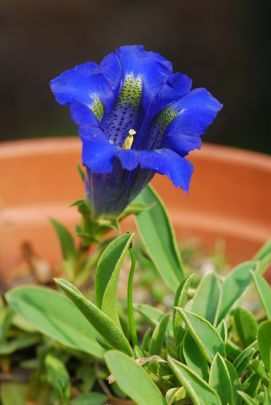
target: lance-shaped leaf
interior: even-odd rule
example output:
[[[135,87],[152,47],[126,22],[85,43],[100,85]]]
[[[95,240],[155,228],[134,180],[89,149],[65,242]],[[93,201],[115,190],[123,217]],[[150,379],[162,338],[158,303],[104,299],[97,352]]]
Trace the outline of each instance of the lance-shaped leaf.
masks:
[[[157,270],[166,283],[172,291],[176,291],[176,290],[180,283],[184,278],[184,272],[173,229],[171,225],[165,208],[158,196],[150,187],[145,187],[145,188],[136,199],[136,202],[144,204],[153,204],[153,207],[146,211],[139,213],[136,217],[136,222],[138,230],[146,250]]]
[[[265,321],[259,326],[258,331],[258,342],[260,354],[263,361],[268,372],[271,370],[271,321]]]
[[[234,386],[233,385],[230,373],[228,369],[227,364],[224,358],[218,353],[213,360],[210,370],[209,383],[212,388],[217,392],[220,398],[223,405],[236,405],[237,394]]]
[[[98,334],[72,302],[61,294],[48,288],[25,286],[23,287],[17,287],[9,291],[6,295],[7,300],[13,309],[21,315],[32,325],[41,332],[55,340],[65,345],[74,349],[79,350],[92,355],[98,358],[102,358],[104,351],[96,340]]]
[[[219,282],[216,274],[210,272],[203,278],[198,287],[195,295],[193,299],[192,304],[191,311],[200,315],[214,325],[215,321],[217,312],[219,308],[219,305],[222,293],[221,286]]]
[[[211,363],[213,359],[217,352],[224,356],[225,356],[225,350],[224,343],[221,337],[214,327],[205,319],[198,315],[180,308],[177,308],[181,315],[183,320],[185,323],[195,342],[198,346],[206,360]]]
[[[254,317],[251,312],[250,313],[247,309],[240,307],[233,310],[232,313],[236,330],[238,334],[240,340],[244,347],[246,347],[255,341],[257,333],[257,323]]]
[[[268,240],[256,254],[252,260],[259,261],[259,265],[257,269],[257,274],[263,274],[268,268],[271,264],[271,240]]]
[[[244,392],[240,391],[238,391],[239,396],[241,397],[246,405],[259,405],[259,404],[258,400],[255,399],[250,396]]]
[[[132,359],[123,353],[114,350],[106,352],[105,359],[108,367],[122,391],[138,405],[166,405],[166,401],[160,391],[145,370]]]
[[[59,287],[66,295],[77,307],[90,323],[108,344],[112,347],[128,354],[128,355],[132,355],[132,350],[127,339],[121,330],[115,325],[114,321],[94,304],[85,298],[83,295],[74,285],[63,279],[56,279],[55,281]]]
[[[96,298],[97,304],[102,310],[105,313],[120,327],[118,312],[117,291],[120,269],[131,242],[133,235],[129,234],[125,234],[113,239],[105,249],[98,262],[96,277]]]
[[[265,279],[260,275],[254,273],[253,275],[253,279],[258,293],[262,304],[265,310],[268,319],[271,320],[271,289],[269,285]]]
[[[167,329],[168,324],[170,315],[169,314],[165,314],[160,320],[159,322],[156,326],[152,335],[150,343],[150,353],[151,355],[155,355],[155,354],[159,355],[163,346]]]
[[[252,280],[251,271],[255,271],[257,267],[257,262],[249,261],[251,262],[246,262],[238,266],[233,270],[229,274],[224,281],[222,285],[222,299],[220,305],[219,311],[219,315],[217,321],[217,325],[221,322],[228,313],[233,306],[240,298],[250,284]]]
[[[175,295],[175,299],[174,306],[177,307],[184,308],[188,301],[188,292],[193,276],[193,274],[182,281],[177,290]],[[181,318],[180,314],[176,310],[174,307],[173,316],[173,325],[175,334],[177,334],[178,329],[180,328]]]
[[[169,365],[179,382],[184,387],[192,401],[194,405],[221,405],[221,402],[216,392],[202,379],[198,375],[185,365],[172,358],[169,355],[168,360]]]
[[[185,361],[189,367],[190,368],[194,371],[202,378],[207,381],[208,380],[209,370],[208,364],[206,360],[198,346],[189,332],[187,332],[184,339],[183,346],[183,353]]]

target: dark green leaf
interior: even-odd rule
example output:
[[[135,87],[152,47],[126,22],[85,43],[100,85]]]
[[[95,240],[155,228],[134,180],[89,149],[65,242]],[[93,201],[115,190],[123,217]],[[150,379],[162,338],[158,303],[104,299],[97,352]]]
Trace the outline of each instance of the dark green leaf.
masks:
[[[77,288],[67,281],[63,279],[56,279],[55,281],[59,287],[67,296],[77,307],[86,318],[89,322],[97,331],[103,338],[106,341],[113,347],[126,353],[132,356],[132,350],[127,339],[123,333],[108,316],[103,312],[95,305],[84,297],[80,291]]]
[[[47,354],[44,361],[45,367],[45,375],[48,382],[52,387],[61,401],[65,401],[65,400],[69,399],[71,392],[70,380],[69,375],[63,363],[59,359],[55,357],[51,354]]]
[[[198,375],[183,364],[174,359],[170,357],[168,359],[169,365],[176,377],[180,384],[183,385],[194,405],[221,405],[221,402],[216,392],[202,379]]]
[[[190,369],[191,369],[195,372],[202,378],[207,381],[208,379],[209,373],[209,369],[208,364],[201,351],[189,332],[187,332],[184,339],[183,346],[183,353],[185,361]]]
[[[130,246],[133,235],[129,234],[121,235],[114,239],[110,243],[105,249],[98,262],[96,277],[96,298],[97,304],[102,310],[105,313],[120,327],[118,312],[117,289],[120,270],[122,264],[126,254]]]
[[[251,271],[255,271],[257,267],[257,263],[252,261],[250,262],[246,262],[238,266],[233,270],[230,273],[226,278],[222,286],[222,298],[219,310],[219,315],[217,321],[218,325],[225,317],[233,306],[240,298],[250,284],[252,280]]]
[[[232,311],[232,315],[234,319],[235,327],[240,340],[244,347],[246,347],[252,343],[256,340],[257,330],[257,323],[253,315],[247,309],[240,307],[238,308],[237,308]]]
[[[198,346],[206,360],[211,363],[213,359],[217,352],[224,356],[225,356],[225,351],[224,344],[220,336],[214,327],[210,323],[200,316],[187,311],[183,309],[178,308],[177,310],[180,312],[181,316],[193,338],[195,342]]]
[[[150,354],[153,355],[157,354],[157,355],[161,354],[161,352],[165,338],[166,333],[169,320],[169,314],[165,314],[160,320],[155,329],[151,338],[150,345]]]
[[[259,326],[258,331],[258,342],[260,354],[263,361],[265,365],[267,371],[270,372],[271,368],[271,363],[270,365],[271,359],[271,321],[265,321]]]
[[[137,203],[146,204],[153,204],[154,206],[147,211],[139,213],[136,217],[136,224],[143,242],[146,250],[157,270],[168,286],[174,291],[176,291],[177,287],[184,277],[184,272],[173,229],[171,225],[164,206],[154,191],[149,187],[145,187],[136,200]]]

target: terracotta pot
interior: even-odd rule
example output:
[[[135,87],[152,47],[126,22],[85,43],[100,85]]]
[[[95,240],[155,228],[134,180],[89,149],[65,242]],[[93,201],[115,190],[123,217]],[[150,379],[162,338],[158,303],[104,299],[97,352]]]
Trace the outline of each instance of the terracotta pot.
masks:
[[[192,153],[191,159],[195,166],[195,173],[192,180],[191,189],[188,195],[177,189],[163,176],[156,176],[153,183],[165,202],[179,238],[195,237],[200,239],[205,246],[211,246],[218,238],[226,241],[226,253],[230,261],[234,264],[243,260],[250,259],[271,234],[271,212],[270,208],[271,186],[271,157],[256,153],[212,145],[204,145],[203,150]],[[20,260],[20,248],[24,240],[30,241],[38,254],[54,264],[59,260],[60,252],[56,237],[48,220],[49,216],[57,218],[71,228],[78,217],[75,209],[68,207],[70,203],[84,195],[83,187],[76,169],[76,164],[80,162],[80,141],[75,138],[52,139],[20,141],[9,143],[2,143],[0,149],[0,268],[7,270]],[[124,226],[125,231],[133,226],[131,218]]]

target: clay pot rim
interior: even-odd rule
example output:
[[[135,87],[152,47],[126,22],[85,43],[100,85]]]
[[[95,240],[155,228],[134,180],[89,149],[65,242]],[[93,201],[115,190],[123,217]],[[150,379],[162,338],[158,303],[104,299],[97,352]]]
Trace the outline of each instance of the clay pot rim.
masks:
[[[1,143],[0,152],[0,159],[7,159],[22,156],[29,156],[34,154],[41,155],[57,151],[58,154],[66,153],[68,151],[73,151],[77,148],[79,152],[81,148],[80,140],[78,137],[66,136],[62,137],[43,138],[7,141]],[[195,154],[200,154],[197,158],[201,158],[202,154],[206,158],[216,161],[223,161],[231,163],[237,163],[246,166],[257,167],[263,170],[271,171],[271,157],[267,154],[221,145],[217,145],[209,143],[204,143],[201,151],[196,150],[191,152],[191,158]]]

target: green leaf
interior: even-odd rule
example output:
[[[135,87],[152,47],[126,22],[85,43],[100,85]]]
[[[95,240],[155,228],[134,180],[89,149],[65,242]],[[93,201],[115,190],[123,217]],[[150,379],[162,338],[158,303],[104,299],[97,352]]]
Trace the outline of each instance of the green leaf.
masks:
[[[226,278],[222,286],[222,298],[219,310],[219,315],[217,321],[218,325],[225,317],[233,306],[240,298],[252,281],[251,272],[256,270],[257,264],[256,262],[250,261],[251,262],[246,262],[238,266],[233,270],[230,273]]]
[[[108,367],[122,391],[138,405],[166,405],[166,402],[163,396],[155,384],[145,370],[135,362],[135,360],[120,352],[116,351],[110,351],[105,354],[105,359]]]
[[[80,395],[71,401],[71,405],[103,405],[106,403],[107,397],[107,396],[99,392],[92,392],[88,393]]]
[[[185,361],[189,368],[190,368],[195,372],[202,378],[207,381],[208,379],[209,373],[209,369],[208,364],[206,360],[198,346],[189,332],[187,332],[184,339],[183,346],[183,353]]]
[[[216,329],[220,335],[223,341],[226,342],[228,337],[228,333],[226,323],[224,319],[216,328]]]
[[[202,379],[194,372],[185,365],[172,358],[169,355],[168,360],[169,365],[176,377],[180,384],[183,385],[194,405],[221,405],[221,402],[216,392]]]
[[[61,401],[69,399],[71,392],[71,388],[69,375],[66,368],[62,362],[57,358],[51,354],[47,354],[44,361],[45,367],[45,377],[47,381],[52,387]]]
[[[235,327],[239,337],[244,347],[248,346],[256,340],[257,332],[257,328],[258,326],[256,321],[253,315],[247,309],[240,307],[233,310],[232,313],[234,320]]]
[[[96,341],[97,334],[95,330],[90,326],[88,322],[78,309],[67,299],[62,295],[48,288],[26,286],[12,289],[6,295],[7,300],[14,310],[27,319],[28,322],[41,332],[55,340],[71,348],[85,352],[101,359],[103,355],[103,350]]]
[[[150,305],[146,304],[136,304],[135,302],[134,306],[135,310],[148,320],[152,325],[156,326],[159,322],[162,317],[163,317],[164,313],[160,310]]]
[[[233,392],[233,388],[231,380],[230,375],[225,362],[223,358],[218,354],[214,358],[210,370],[209,385],[217,392],[220,398],[223,405],[235,405],[235,397]]]
[[[188,299],[188,292],[193,276],[193,274],[188,277],[182,281],[177,290],[175,296],[175,300],[174,305],[175,307],[184,308],[187,303]],[[173,316],[173,323],[174,331],[175,335],[176,335],[181,323],[181,317],[178,311],[174,307]]]
[[[254,342],[244,350],[242,350],[240,354],[237,356],[233,363],[234,366],[239,374],[241,374],[248,366],[250,361],[254,355],[256,350],[255,349],[256,344],[257,346],[257,342]]]
[[[217,352],[224,356],[225,356],[225,349],[224,344],[222,339],[214,327],[210,323],[200,316],[198,315],[180,308],[177,308],[181,315],[183,320],[185,323],[195,342],[198,346],[206,360],[211,363],[213,359]]]
[[[257,270],[257,274],[263,274],[268,268],[271,264],[271,240],[268,240],[257,253],[253,259],[253,260],[258,261],[259,261],[259,266]]]
[[[150,354],[153,355],[157,354],[157,355],[161,354],[161,352],[165,338],[166,333],[168,325],[170,315],[169,314],[165,314],[160,320],[155,329],[151,338],[150,345]]]
[[[66,227],[62,224],[53,218],[49,218],[57,234],[59,241],[62,253],[63,261],[63,265],[66,273],[72,280],[74,277],[75,267],[75,263],[77,259],[77,252],[75,244],[73,237]]]
[[[41,339],[41,337],[36,335],[29,336],[25,335],[0,344],[0,355],[6,355],[14,353],[16,351],[24,349],[32,346],[37,344]]]
[[[154,204],[154,206],[147,211],[139,213],[136,217],[136,222],[138,230],[146,250],[159,273],[171,290],[175,291],[184,277],[184,272],[173,229],[171,225],[165,208],[158,196],[150,187],[145,187],[145,188],[136,199],[136,203],[147,204]]]
[[[12,383],[1,383],[0,396],[2,405],[26,405],[27,386],[22,384]]]
[[[63,279],[55,279],[58,286],[77,307],[86,318],[91,325],[93,326],[106,342],[114,348],[122,351],[132,356],[132,350],[127,339],[121,330],[115,325],[114,321],[110,318],[103,312],[94,304],[85,298],[81,292],[74,286],[69,282]]]
[[[192,312],[200,315],[214,325],[216,316],[219,306],[220,301],[222,294],[222,290],[216,274],[210,272],[202,279],[196,291],[196,293],[192,301],[192,305],[191,310]]]
[[[119,328],[120,324],[118,313],[117,291],[120,269],[131,242],[133,235],[129,234],[121,235],[114,239],[105,249],[98,262],[96,277],[96,299],[98,307],[112,319]]]
[[[240,391],[238,391],[239,396],[242,398],[246,405],[258,405],[259,403],[258,401],[254,399],[244,392]]]
[[[265,321],[259,326],[258,331],[258,342],[260,354],[265,366],[267,371],[270,372],[271,368],[271,321]]]
[[[258,274],[253,273],[253,279],[258,293],[261,301],[266,313],[268,319],[271,320],[271,289],[269,285],[265,279],[261,276]]]

